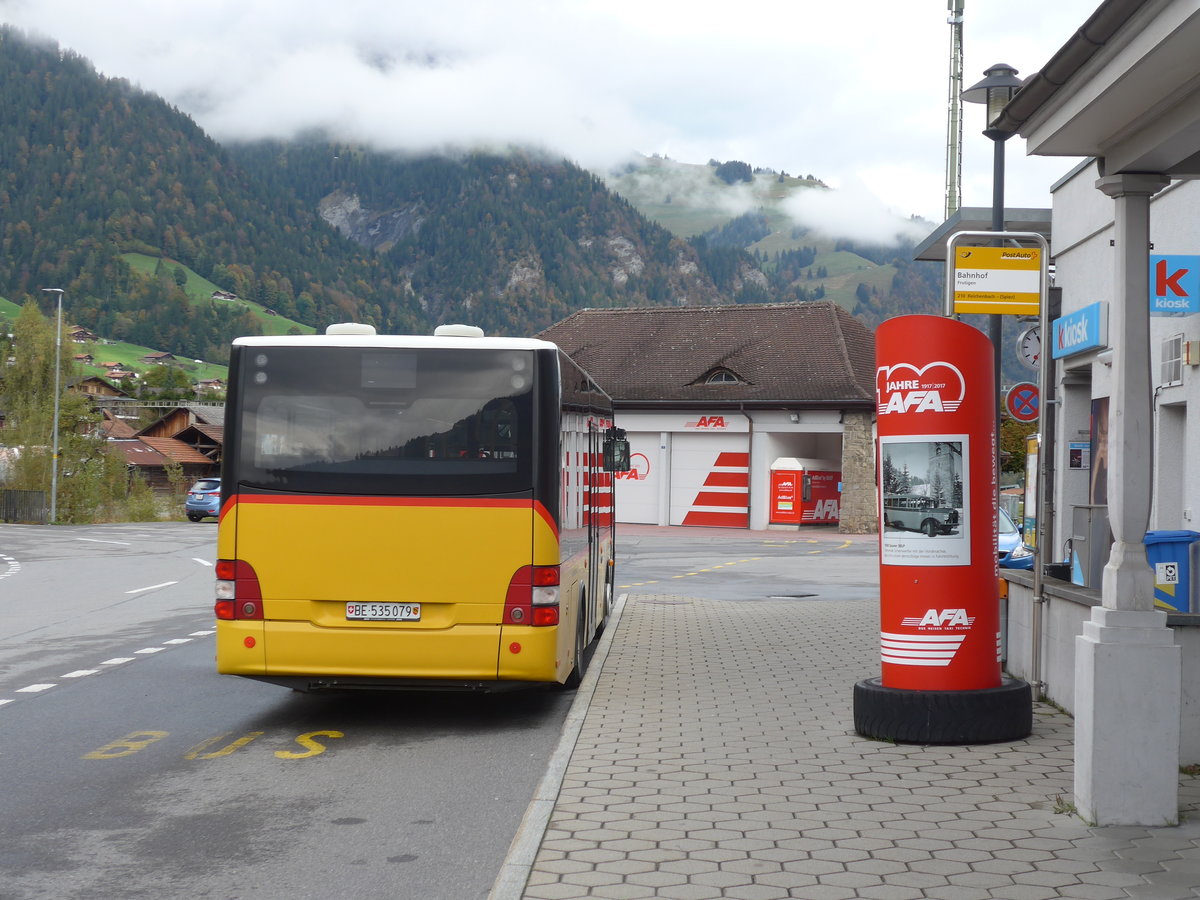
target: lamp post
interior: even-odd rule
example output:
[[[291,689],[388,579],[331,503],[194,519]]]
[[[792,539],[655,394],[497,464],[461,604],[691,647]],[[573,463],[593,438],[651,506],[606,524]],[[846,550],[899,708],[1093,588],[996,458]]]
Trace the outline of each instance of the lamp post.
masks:
[[[59,451],[59,416],[61,385],[61,344],[62,322],[62,301],[64,290],[59,288],[42,288],[44,292],[57,294],[56,335],[56,348],[55,357],[52,442],[51,494],[50,499],[50,521],[52,525],[57,519],[57,482]]]
[[[992,232],[1005,231],[1005,142],[1012,133],[993,127],[1005,106],[1021,87],[1022,81],[1016,77],[1018,70],[1006,64],[998,63],[984,71],[985,78],[962,92],[961,97],[966,102],[986,104],[987,126],[982,133],[993,141],[993,171]],[[1003,327],[1001,314],[990,314],[988,322],[988,336],[993,346],[993,370],[996,390],[1000,391],[1002,384],[1001,348]],[[999,503],[1000,447],[1000,399],[998,395],[995,399],[996,417],[996,502]]]
[[[1005,142],[1012,134],[992,127],[1004,108],[1020,87],[1023,81],[1016,77],[1018,70],[1006,64],[998,63],[985,70],[985,78],[962,92],[961,97],[966,102],[986,104],[987,124],[983,134],[994,142],[993,173],[992,232],[1002,232],[1005,228]],[[988,335],[993,344],[995,381],[998,391],[1001,386],[1001,364],[1000,349],[1002,341],[1002,317],[997,314],[991,314],[988,323]]]

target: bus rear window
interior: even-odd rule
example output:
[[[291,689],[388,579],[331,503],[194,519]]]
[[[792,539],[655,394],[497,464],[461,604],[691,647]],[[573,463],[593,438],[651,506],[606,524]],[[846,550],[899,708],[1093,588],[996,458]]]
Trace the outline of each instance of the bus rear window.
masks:
[[[532,488],[533,402],[534,356],[529,350],[308,347],[245,348],[237,374],[241,414],[238,482],[259,487],[318,493],[367,493],[421,495],[465,495],[526,492]]]

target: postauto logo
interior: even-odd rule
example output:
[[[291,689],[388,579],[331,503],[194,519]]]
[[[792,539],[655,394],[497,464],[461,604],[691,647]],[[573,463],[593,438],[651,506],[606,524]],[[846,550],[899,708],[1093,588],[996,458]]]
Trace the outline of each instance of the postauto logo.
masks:
[[[952,364],[944,361],[936,361],[921,367],[906,363],[877,368],[877,410],[880,415],[900,413],[956,412],[965,397],[965,380],[960,370]]]

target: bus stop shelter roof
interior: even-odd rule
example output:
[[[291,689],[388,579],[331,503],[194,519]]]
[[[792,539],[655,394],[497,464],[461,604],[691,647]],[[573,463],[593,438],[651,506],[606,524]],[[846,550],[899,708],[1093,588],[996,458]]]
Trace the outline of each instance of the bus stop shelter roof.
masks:
[[[951,235],[963,231],[990,231],[992,223],[992,207],[962,207],[914,248],[914,260],[946,262],[946,242]],[[1051,210],[1039,208],[1007,208],[1005,212],[1005,231],[1035,232],[1050,240]]]

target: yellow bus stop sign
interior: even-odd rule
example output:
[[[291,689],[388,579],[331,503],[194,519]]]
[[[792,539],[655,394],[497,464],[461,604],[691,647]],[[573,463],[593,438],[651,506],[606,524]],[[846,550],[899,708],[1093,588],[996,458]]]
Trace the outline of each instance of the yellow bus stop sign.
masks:
[[[1041,249],[1022,247],[986,247],[956,246],[954,250],[954,268],[953,301],[955,314],[1005,314],[1036,316],[1040,310],[1041,284]]]

